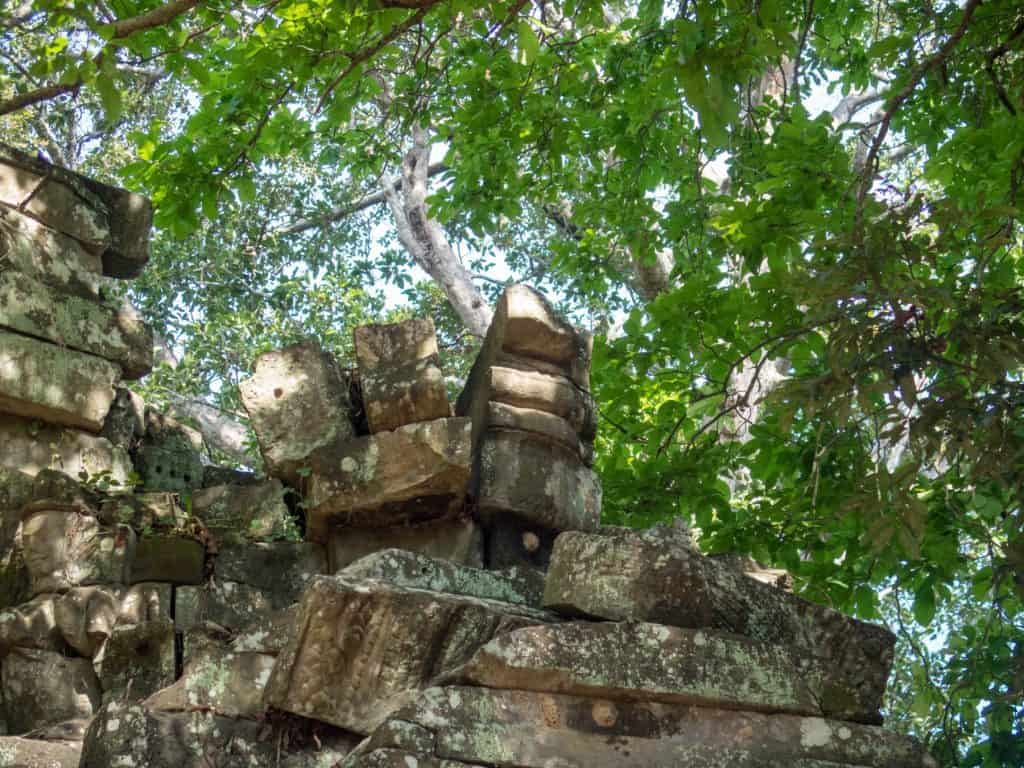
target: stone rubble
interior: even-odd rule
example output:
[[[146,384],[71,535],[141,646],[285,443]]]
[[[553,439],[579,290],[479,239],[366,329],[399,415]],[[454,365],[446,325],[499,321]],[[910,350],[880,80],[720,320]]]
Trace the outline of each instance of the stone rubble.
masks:
[[[891,633],[794,596],[791,576],[742,556],[704,557],[685,526],[660,526],[644,531],[600,526],[601,484],[593,468],[597,408],[589,384],[591,343],[534,290],[520,284],[506,289],[461,396],[450,406],[433,321],[418,318],[354,331],[355,371],[347,371],[313,339],[261,355],[239,390],[263,457],[263,475],[210,465],[198,433],[144,403],[120,383],[145,374],[151,366],[150,332],[131,309],[107,303],[102,280],[135,277],[148,261],[149,201],[0,146],[0,735],[0,764],[68,768],[329,768],[660,768],[667,766],[777,768],[931,768],[936,764],[917,743],[878,725],[894,647]]]

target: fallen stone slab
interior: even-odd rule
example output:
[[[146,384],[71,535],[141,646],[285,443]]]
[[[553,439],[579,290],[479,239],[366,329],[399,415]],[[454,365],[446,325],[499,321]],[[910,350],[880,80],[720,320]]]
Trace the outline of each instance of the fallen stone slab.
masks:
[[[130,584],[142,582],[164,582],[180,585],[200,585],[205,579],[205,569],[206,551],[204,545],[195,539],[182,536],[157,536],[138,536],[134,557],[130,564],[126,580]]]
[[[113,445],[107,439],[76,430],[58,427],[27,418],[0,413],[0,444],[5,448],[0,453],[0,467],[21,472],[33,476],[46,469],[58,470],[74,478],[85,476],[95,479],[105,479],[115,487],[127,487],[134,469],[129,456],[123,448]]]
[[[71,742],[47,741],[9,736],[0,737],[0,755],[3,759],[3,765],[9,768],[78,768],[82,745]]]
[[[34,649],[14,648],[4,659],[0,673],[8,726],[15,734],[22,734],[37,728],[70,719],[91,717],[100,704],[101,690],[90,659],[68,657],[58,652]]]
[[[449,417],[450,409],[443,374],[440,368],[435,330],[433,320],[415,318],[398,323],[360,326],[354,330],[354,345],[360,380],[363,402],[370,431],[374,433],[396,429],[407,424]]]
[[[241,399],[259,443],[267,474],[284,480],[294,486],[301,481],[300,469],[306,468],[311,453],[340,440],[344,441],[356,435],[349,414],[350,405],[347,382],[333,357],[322,349],[315,340],[311,340],[261,355],[255,362],[253,376],[239,384]]]
[[[504,572],[478,569],[406,550],[390,549],[371,554],[347,566],[340,574],[347,578],[376,580],[404,587],[495,601],[532,608],[540,608],[544,581],[535,577],[534,572],[517,569]]]
[[[254,652],[236,653],[217,649],[191,658],[185,666],[183,675],[171,685],[154,693],[144,703],[149,709],[159,711],[189,711],[197,708],[232,717],[257,717],[264,712],[263,697],[265,688],[275,661],[275,655]]]
[[[835,682],[855,689],[857,706],[872,712],[880,708],[893,657],[895,637],[883,627],[864,623],[745,576],[742,572],[673,541],[622,529],[616,529],[599,534],[568,532],[557,538],[545,587],[544,606],[563,614],[619,621],[646,621],[693,629],[712,629],[733,632],[760,642],[784,646],[794,654],[829,664]]]
[[[372,731],[397,707],[439,675],[464,663],[476,650],[497,634],[539,621],[528,617],[525,609],[501,603],[336,576],[315,578],[302,597],[293,638],[280,653],[265,694],[267,705],[364,734]],[[341,686],[330,681],[346,681]]]
[[[488,523],[498,517],[515,516],[537,527],[557,531],[573,530],[594,531],[599,526],[601,503],[601,487],[599,477],[576,456],[561,447],[544,443],[525,431],[490,431],[484,435],[480,451],[476,494],[481,517]]]
[[[328,538],[328,549],[331,572],[337,572],[363,557],[382,550],[396,549],[419,553],[428,557],[451,561],[459,564],[478,568],[483,566],[483,537],[479,525],[470,518],[460,518],[453,520],[432,521],[418,525],[386,528],[364,528],[338,527],[332,528]]]
[[[102,429],[104,419],[114,398],[114,387],[122,377],[119,366],[98,357],[5,331],[0,330],[0,411],[28,418],[37,418],[57,425],[81,428],[95,433]]]
[[[152,371],[153,355],[153,333],[131,307],[114,308],[98,301],[64,293],[16,272],[0,272],[0,327],[71,349],[97,356],[120,365],[125,379],[138,379]]]
[[[621,701],[644,701],[828,717],[870,723],[880,723],[879,711],[862,706],[851,683],[834,677],[830,667],[818,660],[799,656],[782,647],[755,642],[736,635],[652,624],[575,622],[550,626],[528,627],[497,637],[478,651],[468,663],[450,674],[446,682],[495,688],[569,694]]]
[[[29,576],[31,593],[35,595],[46,592],[61,592],[76,586],[95,584],[125,584],[128,566],[133,559],[136,541],[134,531],[127,526],[102,526],[90,510],[79,505],[41,500],[27,505],[23,511],[22,534],[23,556]]]
[[[284,501],[286,491],[280,480],[270,479],[254,484],[239,485],[231,484],[214,486],[195,491],[192,495],[192,514],[202,522],[220,544],[226,545],[241,544],[254,541],[267,541],[294,538],[298,535],[298,530]]]
[[[315,452],[311,458],[311,474],[306,478],[307,538],[324,542],[332,525],[386,527],[460,515],[463,511],[471,467],[471,422],[463,418],[449,418],[407,425],[395,430],[353,439]]]
[[[710,708],[469,687],[430,688],[389,718],[426,729],[433,737],[433,749],[426,757],[508,768],[648,768],[664,766],[686,766],[690,768],[836,768],[840,766],[885,766],[889,768],[937,768],[937,764],[916,741],[882,728],[814,717],[746,712]],[[359,749],[343,765],[348,768],[358,765]],[[375,748],[388,748],[387,743],[377,743]],[[367,741],[387,742],[375,736]]]
[[[0,270],[20,273],[66,293],[94,300],[98,299],[102,264],[101,257],[88,251],[77,241],[14,210],[0,206]]]
[[[101,709],[91,723],[83,745],[80,768],[109,768],[113,766],[138,766],[148,768],[306,768],[324,768],[338,764],[357,742],[357,737],[324,724],[294,721],[276,725],[253,719],[227,717],[204,711],[160,712],[138,704],[109,703]]]

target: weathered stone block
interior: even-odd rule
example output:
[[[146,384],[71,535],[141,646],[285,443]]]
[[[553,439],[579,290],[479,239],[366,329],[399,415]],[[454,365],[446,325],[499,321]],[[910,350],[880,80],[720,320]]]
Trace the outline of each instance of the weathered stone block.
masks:
[[[280,654],[266,691],[266,704],[300,715],[320,720],[361,733],[369,733],[413,693],[441,673],[465,662],[475,650],[499,633],[537,621],[525,618],[513,605],[440,594],[335,576],[315,578],[303,596],[293,638]],[[345,685],[330,685],[332,680],[345,680]]]
[[[81,751],[81,743],[58,741],[45,741],[34,738],[0,737],[0,757],[4,758],[2,764],[10,768],[78,768]]]
[[[98,299],[102,270],[101,257],[84,249],[77,241],[14,210],[0,206],[0,270],[19,272],[54,288],[89,299]]]
[[[487,428],[493,430],[510,430],[528,432],[544,440],[568,449],[571,453],[578,455],[585,465],[591,466],[593,462],[593,453],[592,444],[581,440],[576,432],[566,420],[547,412],[529,408],[521,408],[494,401],[487,403]]]
[[[570,694],[619,701],[643,701],[831,717],[870,723],[879,722],[879,711],[862,707],[857,693],[848,682],[835,679],[830,668],[818,659],[801,657],[780,646],[758,643],[732,634],[683,629],[656,624],[576,623],[529,627],[494,638],[467,663],[447,677],[450,682],[495,688]]]
[[[29,575],[32,594],[64,591],[75,586],[94,584],[124,584],[127,567],[134,555],[136,537],[132,529],[126,526],[103,527],[94,516],[77,505],[41,501],[30,504],[26,509],[22,524],[22,536],[24,559]]]
[[[482,518],[486,520],[511,514],[543,529],[595,531],[600,520],[601,492],[600,481],[594,472],[580,461],[579,457],[558,446],[547,444],[524,432],[494,431],[484,435],[479,457],[477,498]]]
[[[44,469],[53,469],[79,479],[83,474],[93,479],[105,478],[115,486],[127,487],[133,472],[131,461],[126,451],[112,444],[106,439],[75,430],[62,428],[33,420],[0,413],[0,467],[25,473],[34,476]]]
[[[55,595],[41,595],[23,604],[9,608],[0,613],[0,659],[14,647],[29,648],[59,652],[64,648],[63,633],[58,625],[55,613]]]
[[[330,571],[335,572],[372,553],[390,549],[406,550],[468,566],[479,568],[483,566],[483,538],[479,525],[470,518],[434,521],[418,525],[387,528],[363,528],[337,527],[332,529],[328,541]]]
[[[134,583],[151,581],[171,583],[181,585],[194,585],[202,583],[205,578],[205,548],[202,543],[194,539],[181,536],[143,536],[138,539],[134,556],[127,575],[127,583]]]
[[[150,533],[154,531],[168,531],[184,525],[188,516],[178,503],[175,495],[168,492],[150,492],[148,493],[124,494],[113,495],[103,500],[100,510],[97,516],[100,521],[107,525],[122,524],[130,526],[138,533]]]
[[[411,752],[410,759],[456,760],[470,764],[532,768],[649,768],[673,765],[694,768],[836,768],[840,766],[885,766],[889,768],[937,768],[937,764],[916,741],[881,728],[814,717],[734,711],[714,708],[627,701],[469,687],[430,688],[392,715],[391,720],[425,729],[432,735],[432,752]],[[344,768],[372,765],[362,762],[360,747],[343,764]],[[386,749],[390,744],[377,743],[375,748]]]
[[[216,714],[234,717],[256,717],[264,712],[263,698],[264,690],[274,664],[275,656],[262,653],[234,653],[218,649],[191,658],[185,667],[182,677],[168,687],[153,694],[145,703],[148,708],[159,711],[187,711],[198,708],[211,711]]]
[[[238,544],[250,541],[292,539],[298,535],[298,530],[284,502],[285,489],[278,479],[270,479],[257,484],[247,485],[221,485],[195,491],[192,496],[192,514],[200,520],[221,544]]]
[[[391,549],[374,553],[354,562],[341,572],[348,579],[367,579],[385,582],[398,586],[496,601],[533,608],[540,608],[544,580],[533,578],[533,573],[518,569],[502,572],[469,567],[423,554],[399,549]]]
[[[199,432],[147,406],[145,415],[146,423],[146,433],[132,454],[144,488],[150,491],[166,491],[179,492],[201,487],[203,480],[203,468],[201,456],[204,440]]]
[[[861,622],[745,576],[742,572],[700,554],[697,550],[657,536],[615,528],[602,534],[564,533],[557,539],[545,587],[544,606],[562,613],[620,621],[647,621],[694,629],[713,629],[733,632],[761,642],[785,646],[796,655],[828,664],[837,684],[855,689],[857,703],[863,710],[878,711],[893,658],[894,636],[882,627]]]
[[[355,433],[349,415],[348,385],[332,355],[323,351],[315,340],[311,340],[262,355],[255,362],[253,376],[239,385],[242,402],[248,414],[259,443],[267,474],[281,478],[295,486],[300,480],[299,470],[307,466],[310,454],[336,441],[351,438]]]
[[[116,625],[121,608],[122,593],[118,587],[113,589],[97,586],[74,588],[54,599],[54,616],[64,642],[82,656],[88,658],[93,657],[104,644]]]
[[[134,450],[137,443],[145,435],[145,403],[139,395],[124,387],[116,387],[115,392],[115,398],[105,420],[101,435],[109,440],[114,444],[120,446],[129,451]]]
[[[9,330],[103,358],[120,365],[126,379],[138,379],[152,370],[153,345],[152,332],[131,307],[118,308],[51,288],[20,273],[0,272],[0,326]]]
[[[359,370],[363,401],[370,432],[388,431],[412,423],[449,417],[450,411],[443,375],[440,369],[434,324],[431,319],[413,319],[394,324],[361,326],[354,330],[354,347]]]
[[[489,387],[488,402],[498,402],[515,407],[542,411],[564,419],[584,440],[592,440],[596,433],[597,419],[596,405],[590,393],[578,388],[567,378],[534,371],[517,370],[509,367],[495,366],[490,369],[488,381]]]
[[[114,385],[120,380],[121,372],[118,366],[100,358],[5,331],[0,331],[0,411],[28,418],[38,418],[51,423],[99,432],[114,397]]]
[[[100,686],[90,660],[82,658],[69,658],[58,652],[15,647],[5,658],[1,669],[3,694],[9,728],[15,733],[24,733],[42,726],[70,719],[91,717],[100,703]]]
[[[93,662],[101,685],[103,702],[143,699],[173,682],[175,673],[175,652],[174,623],[168,618],[159,617],[136,623],[118,622]]]
[[[413,424],[391,431],[338,443],[313,454],[311,463],[312,471],[307,481],[307,537],[323,542],[331,525],[385,527],[459,515],[462,511],[470,475],[471,459],[470,443],[471,425],[468,419],[451,418]]]

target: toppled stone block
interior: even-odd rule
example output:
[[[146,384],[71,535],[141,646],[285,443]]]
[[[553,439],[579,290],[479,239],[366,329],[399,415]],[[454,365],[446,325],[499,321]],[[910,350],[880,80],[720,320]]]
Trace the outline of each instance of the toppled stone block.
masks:
[[[275,655],[249,652],[237,653],[217,649],[191,658],[185,667],[182,677],[168,687],[153,694],[145,703],[149,709],[159,711],[189,711],[197,708],[232,717],[256,717],[264,712],[263,693],[275,660]]]
[[[427,685],[434,677],[465,662],[475,650],[499,633],[538,621],[524,616],[524,610],[506,604],[334,576],[314,578],[303,596],[293,638],[280,654],[265,693],[267,705],[361,733],[369,733],[415,691]],[[344,679],[344,686],[330,683]]]
[[[100,704],[100,686],[90,660],[82,658],[69,658],[58,652],[33,649],[15,648],[5,658],[1,669],[3,697],[7,714],[8,727],[15,733],[24,733],[43,726],[70,719],[91,717]]]
[[[170,618],[158,617],[136,623],[118,622],[93,662],[102,688],[104,702],[143,699],[173,682],[175,674],[175,651],[174,622]]]
[[[153,333],[130,306],[114,308],[97,301],[63,293],[16,272],[0,272],[0,326],[9,330],[102,358],[120,365],[126,379],[138,379],[152,371],[153,355]]]
[[[878,710],[862,707],[850,682],[835,678],[830,667],[817,659],[801,657],[780,646],[758,643],[732,634],[683,629],[656,624],[576,623],[528,627],[497,637],[477,652],[467,664],[448,675],[449,682],[495,688],[569,694],[618,701],[643,701],[830,717],[870,723],[879,722]]]
[[[18,210],[75,239],[89,252],[102,255],[104,275],[125,278],[137,276],[148,260],[150,231],[152,224],[152,206],[148,199],[138,194],[104,184],[50,163],[6,145],[0,145],[0,206]]]
[[[0,413],[0,443],[4,448],[0,453],[0,467],[19,471],[34,476],[46,468],[62,472],[73,478],[87,477],[94,480],[105,480],[115,486],[127,487],[133,472],[132,463],[126,451],[112,444],[106,439],[75,430],[57,427],[27,418],[21,418]]]
[[[393,721],[426,729],[432,737],[432,751],[425,753],[409,750],[411,759],[455,760],[475,765],[515,766],[519,768],[618,768],[622,766],[686,766],[690,768],[838,768],[842,766],[886,766],[890,768],[938,768],[916,741],[877,727],[813,717],[745,712],[710,708],[469,687],[447,687],[424,690],[414,701],[394,713],[385,728]],[[372,765],[361,761],[364,748],[385,749],[392,746],[374,734],[343,763],[344,768]]]
[[[485,434],[480,450],[477,498],[481,516],[488,522],[496,518],[511,515],[541,528],[557,531],[570,530],[592,531],[598,528],[601,505],[601,486],[597,475],[574,455],[560,447],[544,444],[525,432],[496,431]]]
[[[544,580],[535,578],[535,572],[518,569],[502,572],[469,567],[411,551],[392,549],[374,553],[354,562],[341,572],[348,579],[365,579],[386,582],[398,586],[496,601],[531,608],[540,608]]]
[[[311,340],[261,355],[255,362],[253,376],[239,385],[242,403],[248,414],[259,443],[267,474],[297,485],[312,453],[337,441],[352,438],[355,433],[349,415],[348,385],[333,356],[322,350],[316,340]]]
[[[374,552],[391,549],[406,550],[468,566],[479,568],[483,566],[483,536],[478,524],[468,517],[462,519],[434,521],[418,525],[386,528],[362,528],[336,527],[331,530],[327,544],[331,572],[337,572],[352,563]]]
[[[359,370],[363,401],[370,431],[375,433],[392,430],[407,424],[449,417],[450,411],[443,375],[440,368],[434,325],[431,319],[413,319],[394,324],[361,326],[354,330],[354,347]]]
[[[407,425],[396,430],[358,438],[317,451],[311,458],[312,471],[306,482],[307,538],[324,542],[331,525],[384,527],[458,515],[462,512],[471,468],[471,424],[467,418],[450,418]]]
[[[0,270],[18,272],[59,290],[88,299],[98,299],[102,266],[101,257],[84,249],[77,241],[14,210],[0,206]]]
[[[45,741],[34,738],[0,737],[0,755],[4,760],[4,765],[13,768],[78,768],[82,745],[73,742],[53,741]]]
[[[57,425],[76,427],[96,433],[100,431],[114,397],[114,386],[120,379],[121,371],[118,366],[100,358],[5,331],[0,331],[0,411],[28,418],[38,418]]]
[[[84,742],[80,768],[109,768],[113,766],[136,766],[148,768],[305,768],[324,768],[338,764],[357,742],[354,736],[324,724],[295,722],[276,727],[258,720],[226,717],[203,711],[177,712],[155,711],[144,705],[109,703],[99,711],[90,726]]]
[[[284,501],[285,490],[279,479],[270,479],[256,484],[242,485],[219,485],[195,491],[192,496],[192,514],[199,519],[221,544],[240,544],[250,541],[271,540],[295,538],[298,534],[297,528],[289,513]]]
[[[202,462],[203,438],[199,432],[147,406],[145,415],[146,425],[145,434],[133,452],[136,468],[141,478],[141,486],[148,491],[163,491],[180,492],[202,487],[204,473]]]
[[[205,563],[206,553],[204,545],[195,539],[179,536],[143,536],[138,539],[134,556],[127,575],[127,583],[150,582],[164,582],[181,585],[194,585],[202,583],[205,578]]]
[[[684,628],[726,630],[761,642],[784,646],[797,655],[829,664],[836,682],[857,691],[857,704],[866,711],[879,710],[893,658],[895,637],[882,627],[861,622],[749,578],[737,570],[700,554],[696,549],[666,539],[651,531],[646,534],[615,528],[602,534],[570,532],[558,536],[545,585],[544,606],[565,614],[619,621],[650,621]]]
[[[24,559],[29,575],[32,594],[64,591],[72,587],[94,584],[124,584],[127,567],[134,555],[136,536],[128,526],[102,526],[95,517],[79,505],[40,501],[32,503],[25,508],[22,525],[22,536]]]

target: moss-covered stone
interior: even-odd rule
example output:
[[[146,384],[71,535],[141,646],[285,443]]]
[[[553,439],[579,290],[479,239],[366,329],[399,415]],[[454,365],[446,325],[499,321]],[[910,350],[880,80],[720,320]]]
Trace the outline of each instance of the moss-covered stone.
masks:
[[[0,331],[0,411],[28,418],[38,418],[57,425],[81,428],[99,433],[114,397],[114,387],[121,378],[121,370],[117,365],[95,356],[5,331]]]
[[[255,484],[214,486],[195,491],[191,496],[191,513],[202,522],[221,545],[241,545],[248,542],[286,540],[296,540],[300,535],[285,503],[285,489],[278,479],[270,479]]]
[[[80,743],[57,741],[45,741],[33,738],[0,737],[0,764],[6,768],[78,768],[81,751]]]
[[[100,686],[90,660],[82,658],[70,658],[58,652],[34,649],[14,648],[4,659],[0,673],[8,726],[14,734],[21,734],[42,726],[76,718],[90,718],[100,703]]]

